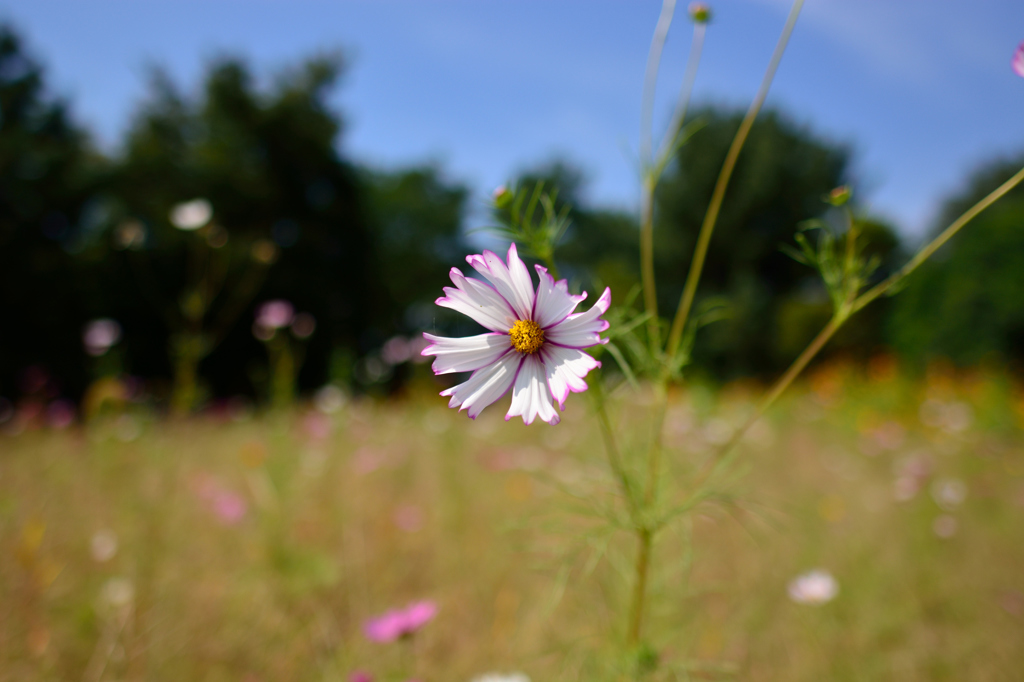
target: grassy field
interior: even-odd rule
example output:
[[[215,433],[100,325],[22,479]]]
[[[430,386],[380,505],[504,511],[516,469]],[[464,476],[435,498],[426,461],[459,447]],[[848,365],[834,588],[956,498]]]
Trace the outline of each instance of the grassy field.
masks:
[[[425,389],[392,402],[351,401],[330,415],[308,407],[287,415],[211,414],[180,422],[160,421],[140,411],[59,430],[9,423],[0,447],[0,680],[347,680],[359,669],[379,680],[467,681],[488,671],[523,671],[534,681],[623,679],[618,664],[633,547],[610,513],[617,501],[584,395],[572,397],[561,425],[505,423],[495,407],[473,423]],[[865,369],[835,363],[817,371],[748,436],[722,495],[672,527],[659,545],[645,637],[660,661],[648,679],[839,680],[1020,680],[1024,665],[1024,393],[997,373],[933,371],[922,381],[905,380],[890,363],[878,360]],[[696,463],[742,419],[756,393],[747,385],[694,389],[673,395],[667,429],[673,476],[683,485]],[[424,599],[436,601],[439,614],[412,637],[393,643],[370,642],[362,623],[386,610]],[[792,578],[818,567],[838,580],[838,596],[820,606],[793,602],[786,590]],[[624,391],[613,403],[619,420],[642,420],[645,398]]]

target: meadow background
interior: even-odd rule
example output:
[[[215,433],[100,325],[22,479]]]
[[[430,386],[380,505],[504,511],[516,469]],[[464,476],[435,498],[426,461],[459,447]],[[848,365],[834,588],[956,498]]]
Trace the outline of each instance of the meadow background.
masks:
[[[24,29],[0,26],[0,664],[0,680],[49,679],[355,680],[361,670],[379,680],[468,680],[490,671],[521,671],[534,680],[615,678],[631,546],[622,529],[604,522],[616,491],[603,466],[586,396],[575,396],[559,426],[507,424],[496,406],[472,423],[435,394],[448,386],[418,356],[422,331],[460,335],[476,331],[432,302],[466,254],[502,245],[487,233],[486,193],[448,173],[443,162],[371,164],[346,154],[346,117],[334,98],[349,65],[345,52],[317,54],[268,70],[241,56],[210,59],[198,81],[184,83],[156,66],[114,143],[99,141],[52,84]],[[1024,382],[1024,190],[1018,188],[978,218],[913,276],[906,289],[861,314],[833,340],[802,382],[746,437],[728,487],[658,544],[666,560],[653,578],[648,639],[660,662],[657,679],[1011,680],[1024,668]],[[821,197],[851,181],[858,224],[885,277],[903,262],[919,237],[871,207],[857,190],[856,146],[821,133],[802,114],[772,100],[754,126],[725,201],[699,302],[725,305],[725,317],[702,330],[684,386],[672,392],[667,424],[670,474],[682,480],[749,415],[761,385],[777,376],[829,318],[831,302],[813,273],[781,252],[803,220],[834,217]],[[639,280],[636,211],[594,198],[586,165],[554,153],[505,172],[508,183],[554,186],[573,223],[555,257],[575,290],[610,286],[619,305]],[[673,309],[701,219],[743,110],[706,96],[693,115],[705,124],[678,153],[656,196],[656,256],[662,308]],[[1024,164],[1020,144],[976,164],[932,208],[926,234],[934,234]],[[438,616],[408,639],[384,644],[367,640],[362,625],[374,615],[424,598],[437,602]],[[800,604],[787,593],[794,577],[816,567],[834,575],[840,592],[824,605]],[[628,423],[642,418],[649,396],[622,385],[609,396],[616,416]],[[269,323],[268,301],[288,301],[287,321]]]

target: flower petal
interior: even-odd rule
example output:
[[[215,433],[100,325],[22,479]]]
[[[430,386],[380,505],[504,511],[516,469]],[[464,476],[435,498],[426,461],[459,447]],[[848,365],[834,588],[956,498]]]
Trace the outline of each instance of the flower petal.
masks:
[[[536,417],[552,425],[557,424],[561,419],[552,404],[552,397],[546,379],[546,371],[543,361],[536,355],[528,355],[524,357],[515,381],[510,409],[505,417],[506,422],[515,416],[521,416],[526,424],[531,424]]]
[[[477,371],[465,382],[441,392],[441,396],[452,396],[448,406],[452,408],[468,409],[468,415],[474,420],[483,409],[497,400],[507,391],[514,381],[521,356],[510,349],[508,353],[495,362]]]
[[[486,250],[481,255],[467,255],[467,261],[492,284],[499,294],[507,300],[520,320],[531,319],[535,296],[532,281],[526,266],[518,256],[515,243],[509,246],[507,265],[493,252]]]
[[[491,364],[512,348],[508,335],[492,333],[460,338],[439,337],[424,332],[424,338],[432,343],[420,353],[424,356],[436,356],[432,368],[436,375],[455,372],[473,371]]]
[[[584,293],[578,296],[569,294],[567,280],[555,281],[546,268],[540,265],[534,265],[539,276],[539,280],[532,320],[543,328],[547,328],[565,319],[588,294]]]
[[[559,404],[560,408],[564,410],[564,403],[570,392],[584,392],[588,387],[584,378],[590,370],[600,367],[601,363],[579,349],[556,346],[548,344],[542,348],[541,353],[545,367],[548,386],[554,398]]]
[[[491,286],[478,280],[465,277],[461,271],[453,267],[449,275],[456,288],[444,287],[445,297],[436,299],[436,304],[463,313],[486,328],[496,332],[506,333],[514,324],[517,318],[515,313],[508,301]]]
[[[606,343],[607,339],[602,340],[599,335],[609,327],[609,323],[599,317],[609,309],[611,297],[610,289],[606,288],[597,302],[586,312],[570,315],[561,322],[545,330],[545,340],[558,345],[573,348],[585,348],[601,343]]]

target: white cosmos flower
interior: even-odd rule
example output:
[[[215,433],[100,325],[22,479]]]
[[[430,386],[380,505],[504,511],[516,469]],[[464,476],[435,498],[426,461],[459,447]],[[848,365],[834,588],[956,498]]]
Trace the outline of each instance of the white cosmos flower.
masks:
[[[839,585],[835,578],[827,571],[823,569],[816,569],[795,577],[788,585],[788,594],[794,602],[802,604],[820,605],[832,600],[839,593]]]
[[[599,336],[610,324],[600,317],[609,309],[611,294],[607,287],[595,305],[585,312],[572,314],[576,307],[587,295],[569,295],[567,280],[555,281],[544,266],[534,266],[540,278],[536,291],[526,265],[518,256],[516,246],[511,244],[506,262],[493,252],[467,256],[467,261],[487,282],[466,277],[456,268],[452,268],[450,276],[455,287],[444,287],[445,296],[436,300],[437,304],[465,314],[492,332],[465,338],[449,338],[423,334],[430,344],[421,354],[435,357],[433,368],[435,374],[473,371],[467,381],[442,392],[441,396],[450,396],[449,406],[468,410],[468,415],[475,419],[485,407],[495,402],[511,389],[513,398],[505,421],[520,415],[528,425],[537,417],[550,424],[557,424],[560,418],[551,401],[557,401],[561,409],[570,392],[581,392],[588,389],[583,377],[601,364],[581,349],[608,342]]]

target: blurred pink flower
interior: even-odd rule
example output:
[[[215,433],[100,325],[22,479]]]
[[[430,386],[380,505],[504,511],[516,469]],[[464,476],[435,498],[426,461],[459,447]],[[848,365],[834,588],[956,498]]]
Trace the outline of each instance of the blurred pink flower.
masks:
[[[88,322],[83,331],[83,344],[87,353],[95,357],[103,355],[120,340],[122,333],[121,325],[115,320],[108,318],[101,318]]]
[[[413,633],[435,617],[437,612],[437,605],[433,602],[428,600],[413,603],[402,609],[392,610],[368,621],[364,625],[364,635],[372,641],[381,643],[393,641]]]
[[[382,347],[381,352],[381,358],[387,363],[391,365],[397,365],[405,362],[410,359],[412,352],[410,345],[409,340],[402,336],[394,336],[386,341]]]
[[[402,531],[410,533],[418,531],[423,527],[424,517],[422,510],[418,506],[411,504],[406,504],[397,508],[394,513],[393,518],[395,525]]]
[[[365,671],[358,670],[353,672],[349,676],[349,682],[373,682],[373,677],[370,673]]]
[[[1011,64],[1013,71],[1019,76],[1024,77],[1024,42],[1022,42],[1014,52]]]
[[[225,487],[215,478],[207,474],[201,474],[192,481],[191,485],[196,495],[205,502],[209,510],[226,526],[234,525],[241,521],[247,513],[248,506],[244,498],[239,494]]]
[[[67,400],[60,399],[50,403],[46,410],[46,418],[47,422],[50,427],[58,430],[62,430],[68,427],[74,422],[75,414],[75,408],[74,404]]]
[[[314,441],[323,441],[329,437],[332,429],[332,421],[330,417],[320,412],[309,412],[303,419],[303,428],[308,438]]]
[[[295,315],[293,305],[287,301],[279,299],[266,302],[261,305],[257,311],[256,320],[257,325],[269,329],[277,329],[289,326],[292,322]]]
[[[247,503],[240,495],[231,491],[219,491],[212,500],[211,506],[214,513],[221,521],[225,525],[234,525],[241,521],[245,516],[247,512]]]
[[[364,446],[355,453],[352,460],[352,466],[358,474],[368,474],[378,469],[389,461],[386,454],[375,450],[368,446]]]

